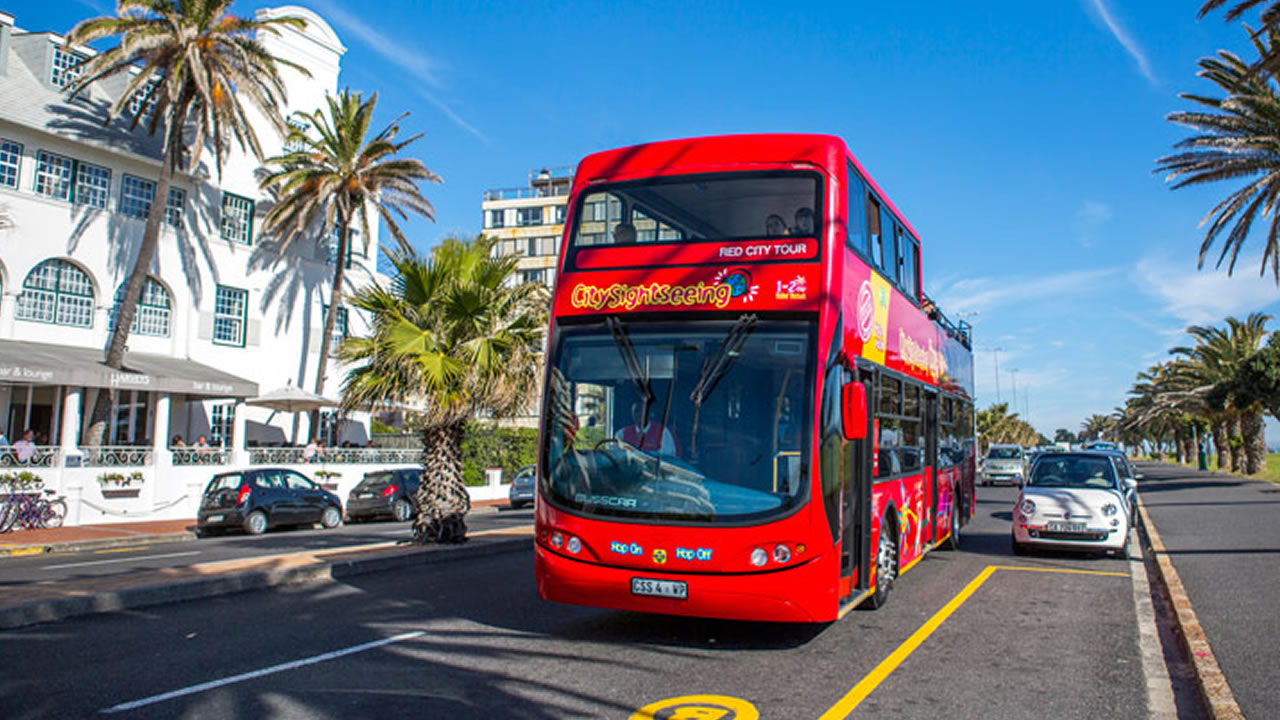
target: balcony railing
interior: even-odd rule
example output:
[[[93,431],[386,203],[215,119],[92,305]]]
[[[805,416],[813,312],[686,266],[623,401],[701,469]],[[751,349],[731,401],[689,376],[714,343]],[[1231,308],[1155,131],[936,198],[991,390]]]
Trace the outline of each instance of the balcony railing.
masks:
[[[250,463],[257,465],[328,464],[415,464],[421,462],[422,453],[420,449],[385,448],[326,448],[310,460],[305,457],[305,448],[250,448]]]
[[[505,188],[486,190],[484,194],[484,200],[488,201],[567,196],[569,192],[569,186],[553,185],[546,187]]]
[[[54,467],[60,465],[61,449],[57,446],[35,446],[26,450],[9,446],[0,449],[0,467]]]
[[[87,467],[103,467],[151,465],[154,459],[152,448],[132,446],[98,446],[83,448],[83,465]]]
[[[224,465],[231,463],[231,449],[223,448],[171,447],[173,466]]]

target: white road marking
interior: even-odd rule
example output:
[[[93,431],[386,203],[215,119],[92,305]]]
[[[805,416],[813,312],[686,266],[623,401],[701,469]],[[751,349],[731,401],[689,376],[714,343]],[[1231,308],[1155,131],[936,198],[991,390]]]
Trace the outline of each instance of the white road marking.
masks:
[[[134,709],[180,697],[289,670],[338,658],[425,635],[425,631],[414,631],[355,646],[281,664],[152,696],[142,699],[119,704],[99,711],[100,714],[113,714]]]
[[[106,560],[90,561],[43,566],[42,569],[47,570],[92,566],[128,562],[133,562],[141,560],[180,557],[200,554],[200,551],[188,551],[190,552],[173,553],[144,556],[135,556],[131,557]]]

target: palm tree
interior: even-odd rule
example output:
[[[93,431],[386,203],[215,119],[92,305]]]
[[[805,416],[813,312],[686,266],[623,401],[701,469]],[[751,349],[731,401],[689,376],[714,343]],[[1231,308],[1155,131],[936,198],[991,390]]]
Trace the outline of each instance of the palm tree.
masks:
[[[282,125],[280,110],[287,100],[279,72],[282,65],[307,73],[306,69],[273,55],[256,39],[259,34],[278,35],[281,27],[304,29],[305,20],[293,16],[258,20],[229,14],[230,0],[119,0],[116,15],[80,21],[66,36],[67,45],[83,44],[118,35],[119,44],[86,60],[82,75],[68,87],[70,99],[86,91],[94,82],[120,74],[128,79],[124,89],[107,111],[107,123],[124,111],[135,98],[143,101],[132,119],[132,129],[143,123],[151,134],[164,133],[163,158],[137,258],[128,277],[104,361],[110,368],[122,369],[126,344],[145,278],[155,256],[173,173],[181,168],[185,159],[188,173],[197,170],[205,144],[211,144],[219,176],[225,158],[234,145],[263,157],[258,136],[246,116],[245,100],[278,126]],[[113,392],[98,394],[89,444],[99,444],[110,410]]]
[[[1112,418],[1108,416],[1099,414],[1092,414],[1082,425],[1081,437],[1093,440],[1101,438],[1105,438],[1111,435],[1114,427],[1114,422]]]
[[[371,139],[367,137],[377,101],[376,93],[365,102],[360,93],[345,89],[337,96],[327,96],[327,112],[297,113],[302,126],[294,126],[286,138],[287,146],[297,149],[266,161],[275,167],[261,180],[261,187],[273,191],[279,201],[265,216],[264,229],[281,237],[281,251],[302,234],[326,244],[331,232],[337,232],[337,248],[329,303],[324,322],[314,392],[323,396],[332,335],[343,295],[345,262],[349,252],[350,226],[358,218],[365,245],[371,236],[369,212],[371,205],[399,243],[407,242],[395,217],[406,218],[408,210],[434,220],[432,204],[419,191],[419,181],[442,182],[419,159],[399,157],[399,152],[422,135],[396,142],[403,114]],[[319,424],[313,415],[311,424],[313,436]]]
[[[1260,270],[1263,274],[1269,262],[1276,281],[1280,284],[1280,216],[1276,208],[1280,192],[1280,158],[1275,139],[1280,133],[1280,99],[1271,76],[1250,72],[1250,65],[1231,52],[1222,49],[1216,58],[1201,58],[1199,76],[1212,81],[1226,93],[1222,99],[1185,94],[1179,96],[1206,107],[1208,111],[1171,113],[1168,120],[1191,128],[1199,133],[1174,145],[1182,152],[1157,159],[1158,171],[1165,171],[1173,189],[1221,181],[1244,179],[1248,181],[1211,209],[1203,221],[1209,225],[1199,251],[1198,263],[1201,268],[1215,241],[1226,231],[1216,264],[1219,268],[1229,256],[1228,274],[1232,274],[1240,251],[1259,215],[1270,220]],[[1280,28],[1272,27],[1251,39],[1259,55],[1265,58],[1280,48]]]
[[[1224,18],[1225,22],[1234,22],[1240,19],[1245,13],[1266,3],[1271,3],[1261,10],[1260,16],[1261,26],[1260,31],[1269,31],[1280,27],[1280,0],[1236,0],[1235,5],[1226,11]],[[1274,51],[1262,56],[1250,70],[1255,73],[1260,72],[1275,75],[1280,68],[1280,54]],[[1199,10],[1198,19],[1202,19],[1208,14],[1229,4],[1232,0],[1206,0]]]
[[[547,314],[547,291],[538,284],[513,284],[517,259],[513,256],[491,257],[496,240],[481,235],[471,239],[447,237],[427,258],[420,255],[406,243],[386,254],[396,270],[390,288],[369,285],[354,293],[353,304],[373,317],[372,336],[345,340],[338,357],[352,366],[343,382],[343,404],[346,409],[420,405],[424,410],[410,414],[409,422],[423,433],[424,469],[414,530],[416,542],[461,542],[465,536],[464,512],[470,507],[462,480],[462,445],[465,423],[480,411],[498,418],[511,416],[528,405],[538,378],[540,345]]]

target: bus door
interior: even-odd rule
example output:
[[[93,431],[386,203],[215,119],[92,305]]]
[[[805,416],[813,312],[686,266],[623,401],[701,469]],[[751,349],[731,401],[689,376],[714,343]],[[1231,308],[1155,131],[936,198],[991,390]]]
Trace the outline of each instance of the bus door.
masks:
[[[939,399],[936,391],[926,389],[925,394],[924,419],[924,463],[929,494],[928,531],[925,537],[926,542],[937,543],[940,482],[938,476],[938,423]]]
[[[848,382],[860,382],[864,387],[867,407],[865,432],[862,439],[848,442],[844,477],[842,545],[842,574],[856,578],[854,592],[859,593],[870,589],[868,567],[859,572],[862,561],[870,557],[869,551],[871,539],[872,435],[875,400],[875,375],[872,369],[860,366],[848,376]]]

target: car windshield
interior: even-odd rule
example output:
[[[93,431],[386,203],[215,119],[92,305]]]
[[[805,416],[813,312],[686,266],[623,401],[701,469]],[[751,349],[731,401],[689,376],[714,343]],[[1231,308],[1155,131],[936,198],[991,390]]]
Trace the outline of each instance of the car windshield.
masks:
[[[1037,461],[1028,485],[1040,487],[1071,487],[1109,489],[1116,487],[1116,478],[1110,459],[1103,457],[1047,456]]]
[[[355,489],[362,490],[385,487],[393,483],[396,474],[390,472],[367,473]]]
[[[1000,448],[994,447],[989,450],[988,459],[1022,459],[1022,451],[1017,448]]]
[[[821,210],[818,175],[810,172],[737,173],[695,177],[657,178],[602,187],[584,194],[575,216],[571,247],[658,242],[795,237],[814,237],[821,226]]]
[[[241,474],[228,474],[215,477],[211,482],[206,491],[207,494],[213,494],[221,490],[231,489],[235,489],[239,487],[241,483]]]
[[[756,321],[753,314],[734,322],[613,324],[563,330],[552,364],[551,386],[546,403],[542,481],[547,495],[558,504],[589,514],[715,523],[761,518],[786,512],[802,503],[807,494],[813,378],[812,323]]]

